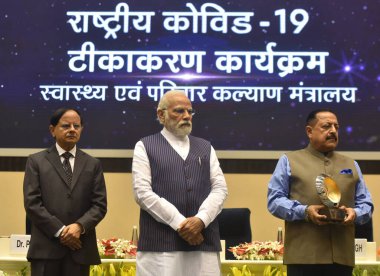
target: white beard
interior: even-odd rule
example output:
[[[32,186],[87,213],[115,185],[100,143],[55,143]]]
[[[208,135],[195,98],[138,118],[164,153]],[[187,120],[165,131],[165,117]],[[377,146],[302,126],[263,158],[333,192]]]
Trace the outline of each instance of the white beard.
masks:
[[[185,122],[183,121],[178,123],[174,121],[168,120],[166,125],[165,127],[176,136],[180,137],[184,137],[190,134],[192,130],[192,123],[190,122]],[[182,125],[185,123],[190,124],[188,125]]]

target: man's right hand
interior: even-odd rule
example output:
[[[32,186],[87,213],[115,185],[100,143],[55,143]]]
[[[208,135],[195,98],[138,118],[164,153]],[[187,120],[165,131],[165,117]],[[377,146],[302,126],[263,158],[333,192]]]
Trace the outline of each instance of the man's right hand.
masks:
[[[307,207],[307,211],[308,219],[312,222],[317,225],[326,225],[329,223],[325,220],[328,218],[324,215],[320,215],[319,212],[322,209],[326,207],[323,205],[310,205]]]

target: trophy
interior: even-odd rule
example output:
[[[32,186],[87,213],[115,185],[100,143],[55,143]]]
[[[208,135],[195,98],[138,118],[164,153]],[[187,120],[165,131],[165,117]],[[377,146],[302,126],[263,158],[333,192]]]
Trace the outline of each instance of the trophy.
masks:
[[[333,180],[331,176],[321,173],[323,174],[318,175],[316,179],[316,186],[317,192],[322,202],[325,207],[319,211],[319,214],[327,216],[327,221],[333,223],[338,223],[344,220],[346,215],[345,211],[338,208],[341,197],[341,193],[339,188],[335,181]]]

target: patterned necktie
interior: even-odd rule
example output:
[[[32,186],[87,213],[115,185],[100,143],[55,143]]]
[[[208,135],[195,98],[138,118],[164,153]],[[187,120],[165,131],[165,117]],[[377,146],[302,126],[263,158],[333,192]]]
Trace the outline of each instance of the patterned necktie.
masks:
[[[71,184],[73,174],[71,166],[69,160],[73,155],[69,152],[64,152],[66,153],[62,154],[62,157],[64,157],[63,166],[68,182],[71,186]]]

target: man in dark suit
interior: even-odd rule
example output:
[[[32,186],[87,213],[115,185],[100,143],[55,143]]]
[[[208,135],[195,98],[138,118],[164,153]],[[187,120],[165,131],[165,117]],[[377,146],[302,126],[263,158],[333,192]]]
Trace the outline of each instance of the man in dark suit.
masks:
[[[83,127],[82,117],[77,110],[69,108],[62,108],[55,111],[51,118],[49,129],[56,142],[52,147],[46,150],[30,155],[27,161],[24,180],[24,204],[27,215],[32,224],[31,239],[27,257],[31,264],[32,276],[89,275],[89,265],[101,263],[97,248],[95,227],[104,217],[107,211],[106,187],[100,162],[77,148],[76,145],[79,140]]]

